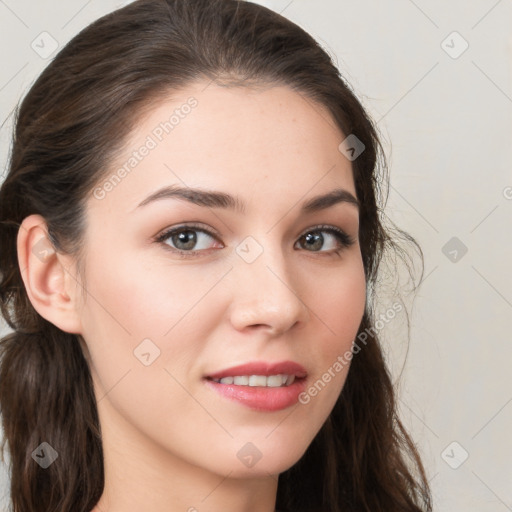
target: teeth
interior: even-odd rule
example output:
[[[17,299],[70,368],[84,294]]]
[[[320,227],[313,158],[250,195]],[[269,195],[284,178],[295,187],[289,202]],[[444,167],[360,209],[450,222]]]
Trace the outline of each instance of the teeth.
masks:
[[[212,379],[216,382],[223,384],[229,384],[242,385],[254,387],[282,387],[291,385],[295,380],[295,375],[277,374],[279,375],[263,376],[259,375],[241,376],[231,376],[218,379]]]
[[[253,387],[258,386],[267,386],[267,377],[264,376],[252,375],[249,378],[249,386]]]
[[[266,385],[269,387],[279,387],[283,385],[282,375],[275,375],[273,376],[269,376],[265,379],[266,381]]]

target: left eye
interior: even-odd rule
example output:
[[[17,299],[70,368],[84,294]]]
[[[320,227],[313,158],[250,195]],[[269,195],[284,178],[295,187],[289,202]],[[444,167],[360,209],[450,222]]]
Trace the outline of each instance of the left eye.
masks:
[[[310,230],[299,238],[298,242],[301,242],[308,247],[314,252],[339,252],[341,248],[348,247],[353,244],[352,238],[342,231],[335,228],[321,228]],[[331,241],[331,247],[324,248],[325,240]],[[319,249],[323,247],[323,251]],[[326,232],[327,236],[324,235]]]

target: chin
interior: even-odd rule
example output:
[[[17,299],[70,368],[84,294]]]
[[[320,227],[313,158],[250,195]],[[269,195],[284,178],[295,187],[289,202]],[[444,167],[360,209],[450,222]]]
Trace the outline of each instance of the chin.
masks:
[[[307,449],[309,445],[302,442],[290,443],[290,437],[287,442],[282,444],[278,438],[270,443],[268,439],[258,442],[254,442],[249,441],[242,443],[241,447],[236,449],[235,459],[227,460],[226,469],[232,472],[231,476],[235,478],[260,477],[265,478],[271,475],[278,475],[288,470],[299,461]]]

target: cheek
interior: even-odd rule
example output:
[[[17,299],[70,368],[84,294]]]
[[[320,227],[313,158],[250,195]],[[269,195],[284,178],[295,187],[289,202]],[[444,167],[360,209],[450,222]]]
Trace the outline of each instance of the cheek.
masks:
[[[366,285],[363,272],[354,272],[340,280],[338,285],[331,284],[321,299],[324,304],[323,311],[332,324],[332,330],[341,335],[347,331],[351,331],[356,324],[356,329],[364,312],[366,296]]]
[[[335,279],[331,276],[329,280],[329,284],[322,287],[317,286],[314,294],[310,296],[308,303],[312,315],[317,317],[314,323],[322,334],[315,338],[316,349],[310,356],[315,357],[315,367],[319,369],[310,382],[299,401],[309,409],[311,416],[319,419],[320,423],[328,416],[341,392],[349,370],[352,359],[352,345],[356,337],[365,310],[366,296],[366,284],[363,265],[356,260],[352,266],[346,268],[344,274]],[[333,281],[340,284],[333,285]]]
[[[95,300],[91,300],[88,307],[104,317],[107,324],[116,324],[135,337],[147,337],[150,333],[161,338],[186,316],[193,312],[195,305],[204,300],[208,292],[229,268],[227,264],[214,266],[210,266],[206,269],[198,269],[188,265],[168,264],[164,261],[153,262],[119,257],[119,261],[91,261],[90,267],[95,269],[87,278],[87,288]]]
[[[206,326],[211,327],[212,318],[218,318],[219,305],[217,300],[213,300],[222,286],[221,281],[231,267],[222,262],[199,269],[190,265],[169,264],[165,261],[148,262],[126,258],[109,258],[105,251],[97,251],[101,258],[92,255],[88,261],[89,271],[86,276],[87,301],[81,313],[84,337],[87,341],[91,355],[98,371],[103,370],[106,379],[113,381],[137,360],[138,353],[150,353],[151,358],[158,357],[155,361],[155,366],[185,368],[189,364],[180,364],[193,359],[201,349],[200,342],[206,338]],[[219,287],[211,294],[217,283]]]
[[[361,261],[357,259],[336,278],[332,276],[326,281],[322,287],[318,287],[316,292],[311,299],[311,308],[318,316],[324,325],[326,334],[323,338],[324,345],[321,353],[329,355],[332,360],[333,354],[337,354],[348,349],[355,337],[364,313],[366,300],[366,284],[363,265]]]
[[[210,304],[207,293],[225,272],[225,268],[214,269],[199,275],[189,267],[146,266],[144,262],[135,264],[127,258],[117,260],[99,259],[91,257],[88,263],[89,272],[86,276],[88,296],[82,313],[83,333],[90,355],[90,363],[101,415],[110,416],[112,408],[130,423],[137,426],[142,431],[150,431],[161,440],[163,435],[182,436],[185,431],[191,435],[191,429],[176,421],[173,411],[179,410],[184,417],[198,415],[197,405],[180,383],[186,383],[188,372],[200,354],[207,334],[201,313]]]

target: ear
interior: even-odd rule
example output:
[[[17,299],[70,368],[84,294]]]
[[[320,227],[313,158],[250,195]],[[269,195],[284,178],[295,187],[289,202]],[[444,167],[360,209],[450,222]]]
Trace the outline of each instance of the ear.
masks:
[[[77,308],[80,286],[75,275],[72,258],[67,255],[57,253],[49,239],[46,222],[42,216],[33,214],[23,220],[18,232],[17,243],[18,261],[23,281],[30,301],[38,313],[44,318],[65,332],[81,334],[80,316]]]

